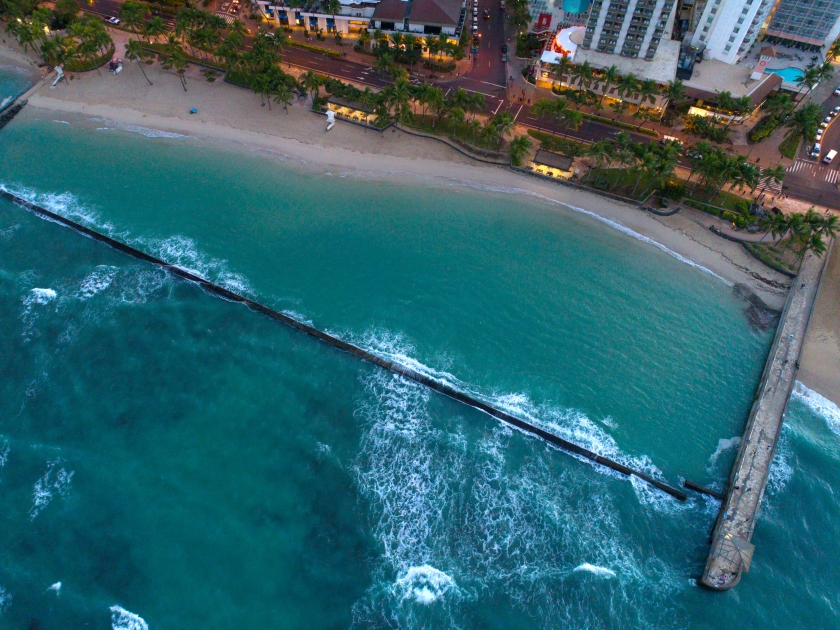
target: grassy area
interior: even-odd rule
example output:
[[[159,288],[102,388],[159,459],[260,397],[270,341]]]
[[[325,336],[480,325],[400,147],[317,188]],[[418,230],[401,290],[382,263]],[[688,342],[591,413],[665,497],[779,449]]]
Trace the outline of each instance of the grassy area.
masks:
[[[746,243],[745,245],[750,252],[758,259],[771,268],[794,274],[798,273],[798,269],[801,261],[796,258],[791,248],[783,249],[790,239],[787,239],[776,246],[766,243]]]
[[[787,138],[779,145],[778,149],[781,155],[790,159],[795,159],[799,145],[802,139],[799,134],[793,134]]]
[[[433,116],[427,115],[416,115],[408,126],[430,134],[452,138],[476,149],[498,153],[499,147],[497,142],[490,143],[480,137],[480,131],[474,134],[466,122],[457,124],[447,118],[435,120]]]
[[[628,169],[612,169],[601,169],[583,177],[579,183],[639,201],[643,200],[653,190],[653,180],[649,175]]]

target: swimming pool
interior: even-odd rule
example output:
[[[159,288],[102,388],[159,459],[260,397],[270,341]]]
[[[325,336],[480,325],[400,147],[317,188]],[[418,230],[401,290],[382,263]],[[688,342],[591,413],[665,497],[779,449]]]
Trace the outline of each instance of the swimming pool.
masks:
[[[803,77],[804,73],[801,69],[793,67],[774,70],[766,70],[765,73],[775,73],[782,77],[784,82],[795,83],[799,77]]]
[[[588,8],[589,4],[589,0],[563,0],[563,11],[570,13],[584,13]]]

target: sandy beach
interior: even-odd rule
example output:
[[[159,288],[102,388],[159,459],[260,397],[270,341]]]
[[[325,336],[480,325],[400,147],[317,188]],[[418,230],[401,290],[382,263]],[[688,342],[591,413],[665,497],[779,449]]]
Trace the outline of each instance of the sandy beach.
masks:
[[[752,258],[740,245],[720,238],[686,216],[656,217],[631,206],[596,195],[473,161],[442,143],[390,130],[380,134],[342,121],[326,134],[324,118],[310,111],[309,100],[298,100],[288,108],[262,106],[260,97],[249,91],[220,81],[208,82],[194,66],[188,70],[186,93],[176,75],[155,65],[143,67],[153,85],[148,84],[137,64],[127,64],[118,76],[105,71],[76,74],[71,80],[52,88],[44,81],[29,99],[29,108],[70,113],[198,137],[212,138],[254,150],[267,150],[311,164],[363,174],[367,177],[383,177],[445,185],[463,185],[494,190],[533,194],[597,216],[614,227],[651,241],[682,259],[695,263],[734,285],[745,287],[771,309],[782,309],[789,280]],[[22,54],[7,43],[0,50],[7,63],[21,63]],[[197,108],[198,114],[190,115],[189,108]]]

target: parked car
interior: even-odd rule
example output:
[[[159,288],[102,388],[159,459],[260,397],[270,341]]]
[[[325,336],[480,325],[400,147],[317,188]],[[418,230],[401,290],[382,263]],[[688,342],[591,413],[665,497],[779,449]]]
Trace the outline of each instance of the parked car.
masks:
[[[122,21],[116,17],[110,17],[106,19],[106,22],[111,23],[109,24],[119,25]]]
[[[818,158],[821,151],[821,147],[820,143],[815,143],[811,151],[810,156],[814,159]]]
[[[830,164],[836,156],[838,152],[835,150],[831,150],[823,159],[822,161],[826,164]]]
[[[505,10],[506,8],[506,2],[505,0],[501,0],[500,3],[500,8],[501,10]],[[838,92],[840,92],[840,88],[838,88]]]
[[[507,53],[508,51],[508,47],[506,43],[503,43],[501,46],[501,52],[503,53]]]
[[[818,142],[820,142],[822,138],[823,133],[821,129],[820,131],[817,132],[815,139]]]
[[[473,15],[477,15],[478,13],[478,7],[479,6],[475,5],[473,7]]]
[[[485,9],[483,15],[484,19],[490,19],[490,11]]]
[[[508,60],[508,55],[503,53],[502,55],[502,59],[501,59],[503,63],[507,62]]]
[[[840,96],[840,87],[839,87],[834,91],[834,95],[836,96]]]
[[[840,106],[838,106],[834,108],[832,112],[832,115],[836,116],[836,115],[840,114]]]

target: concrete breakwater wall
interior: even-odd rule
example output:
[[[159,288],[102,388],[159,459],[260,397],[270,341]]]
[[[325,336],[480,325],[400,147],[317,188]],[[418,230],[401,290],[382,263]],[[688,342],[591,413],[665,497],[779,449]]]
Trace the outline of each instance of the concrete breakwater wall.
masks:
[[[527,433],[536,436],[557,447],[593,463],[601,465],[625,475],[634,476],[681,501],[687,498],[685,493],[641,471],[635,470],[564,439],[526,421],[507,413],[433,378],[400,364],[374,354],[222,287],[214,284],[185,270],[156,258],[121,242],[104,235],[6,191],[0,190],[0,195],[35,214],[61,224],[95,240],[106,244],[135,258],[157,266],[174,275],[197,284],[210,293],[240,304],[309,335],[334,347],[420,384],[489,415]]]
[[[701,583],[712,590],[723,591],[734,587],[749,568],[754,550],[751,539],[767,483],[786,408],[794,385],[811,312],[818,290],[826,256],[820,258],[808,253],[802,263],[799,274],[792,284],[763,373],[712,535],[712,542]]]

